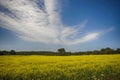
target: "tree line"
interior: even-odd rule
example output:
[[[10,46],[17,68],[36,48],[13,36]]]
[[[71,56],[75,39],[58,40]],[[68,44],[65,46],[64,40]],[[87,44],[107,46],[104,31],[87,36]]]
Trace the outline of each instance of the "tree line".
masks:
[[[61,48],[57,50],[59,52],[45,51],[21,51],[17,52],[14,50],[8,51],[2,50],[4,51],[0,51],[0,55],[61,55],[59,56],[66,55],[96,55],[109,54],[120,54],[120,48],[114,49],[112,49],[108,47],[109,48],[103,48],[100,50],[86,51],[72,52],[66,52],[65,48]]]

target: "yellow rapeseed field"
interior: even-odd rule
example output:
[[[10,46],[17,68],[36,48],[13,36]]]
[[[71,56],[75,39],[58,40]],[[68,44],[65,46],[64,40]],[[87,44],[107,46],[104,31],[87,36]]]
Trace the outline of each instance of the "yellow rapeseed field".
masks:
[[[50,56],[32,55],[27,56],[19,55],[10,55],[8,56],[0,56],[0,80],[120,80],[120,55],[93,55],[75,56]]]

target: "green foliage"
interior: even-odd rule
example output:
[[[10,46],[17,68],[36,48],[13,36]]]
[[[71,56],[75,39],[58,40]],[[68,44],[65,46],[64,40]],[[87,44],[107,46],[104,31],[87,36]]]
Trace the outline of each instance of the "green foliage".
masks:
[[[60,48],[59,50],[58,48],[58,52],[62,54],[66,53],[65,49],[64,48]]]
[[[120,53],[120,48],[117,48],[116,52]]]
[[[0,49],[0,55],[3,55],[3,53]]]
[[[118,54],[116,55],[94,55],[76,56],[40,56],[36,55],[28,56],[17,55],[13,56],[0,56],[0,80],[120,80],[120,63],[119,58],[120,60],[120,55]]]
[[[102,51],[100,52],[108,54],[110,53],[114,53],[114,50],[110,48],[104,48],[100,50]]]
[[[116,50],[109,48],[103,48],[100,50],[89,51],[79,52],[66,52],[64,48],[60,48],[59,50],[58,48],[58,52],[46,51],[24,51],[20,52],[22,51],[18,52],[15,52],[15,50],[7,51],[0,51],[0,55],[45,55],[52,56],[50,55],[54,56],[52,55],[56,56],[57,55],[62,56],[75,55],[95,55],[108,54],[120,54],[120,48],[117,48]]]
[[[15,50],[11,50],[10,53],[11,55],[15,55],[16,54]]]

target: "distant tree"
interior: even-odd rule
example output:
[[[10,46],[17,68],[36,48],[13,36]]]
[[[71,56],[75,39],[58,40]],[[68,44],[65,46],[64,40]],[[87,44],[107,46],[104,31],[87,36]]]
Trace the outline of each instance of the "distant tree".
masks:
[[[118,53],[120,53],[120,48],[117,48],[116,51]]]
[[[96,50],[95,50],[91,53],[94,54],[100,54],[100,51]]]
[[[11,50],[10,53],[10,54],[15,55],[16,54],[15,50]]]
[[[5,55],[8,54],[8,51],[4,50],[1,52]]]
[[[107,54],[115,52],[114,51],[114,50],[108,47],[106,48],[102,48],[101,51],[103,54]]]
[[[0,55],[4,55],[5,54],[1,51],[0,50]]]
[[[105,48],[103,48],[99,51],[104,52],[105,50]]]
[[[67,52],[65,50],[64,48],[60,48],[59,50],[58,48],[58,52],[62,54]]]

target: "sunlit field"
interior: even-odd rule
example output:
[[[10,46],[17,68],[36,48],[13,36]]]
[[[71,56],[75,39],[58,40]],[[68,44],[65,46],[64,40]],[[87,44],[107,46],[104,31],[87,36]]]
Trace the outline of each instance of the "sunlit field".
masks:
[[[17,55],[13,56],[14,55],[11,55],[7,56],[0,56],[0,80],[120,80],[120,55],[93,55],[75,56],[47,56],[33,55],[25,56],[21,55]]]

